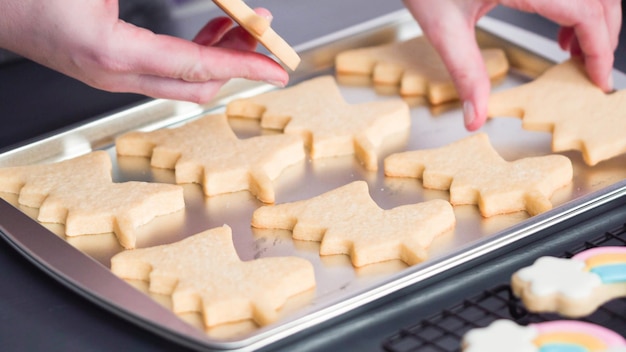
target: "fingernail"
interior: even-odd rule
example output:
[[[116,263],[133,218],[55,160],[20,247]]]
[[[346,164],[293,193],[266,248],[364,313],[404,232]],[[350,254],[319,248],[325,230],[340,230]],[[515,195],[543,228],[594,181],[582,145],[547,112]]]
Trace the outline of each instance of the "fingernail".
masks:
[[[614,88],[614,81],[613,77],[612,72],[609,72],[609,75],[607,80],[608,90],[608,91],[612,91]]]
[[[270,22],[273,20],[273,16],[271,12],[267,11],[268,12],[263,12],[259,15],[264,18]]]
[[[285,87],[285,83],[281,81],[267,80],[265,82],[278,87],[281,88]]]
[[[475,119],[475,111],[473,103],[470,101],[466,101],[463,103],[464,123],[466,128],[467,128],[472,125]]]

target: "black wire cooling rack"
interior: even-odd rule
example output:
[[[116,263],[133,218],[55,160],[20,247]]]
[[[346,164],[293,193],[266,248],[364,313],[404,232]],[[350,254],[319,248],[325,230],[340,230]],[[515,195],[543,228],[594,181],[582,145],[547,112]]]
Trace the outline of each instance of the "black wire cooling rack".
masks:
[[[397,352],[419,351],[424,352],[460,351],[461,339],[468,330],[479,327],[484,327],[498,319],[509,319],[523,325],[540,322],[563,319],[560,315],[552,314],[537,314],[526,311],[521,303],[513,294],[509,284],[501,284],[463,301],[437,314],[414,325],[403,328],[383,341],[383,347],[386,351]],[[604,326],[626,337],[626,298],[620,298],[606,303],[591,315],[577,320],[589,322]],[[561,257],[570,257],[584,250],[601,246],[626,246],[626,223],[618,228],[607,232],[593,239],[585,242],[564,253]]]

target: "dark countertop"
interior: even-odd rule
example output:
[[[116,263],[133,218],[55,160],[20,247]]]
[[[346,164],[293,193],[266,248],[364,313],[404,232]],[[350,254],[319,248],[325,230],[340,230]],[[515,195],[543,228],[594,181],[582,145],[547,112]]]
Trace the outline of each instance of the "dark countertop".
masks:
[[[29,262],[4,241],[0,240],[0,265],[4,279],[0,293],[0,351],[107,351],[116,350],[139,351],[183,351],[182,347],[148,332],[99,307],[60,284]],[[62,129],[144,100],[142,96],[131,94],[116,94],[99,91],[26,60],[0,65],[0,116],[3,126],[0,132],[0,150]],[[277,1],[248,1],[254,5],[259,3],[273,11],[275,19],[273,27],[292,44],[298,44],[342,28],[401,8],[401,2],[380,2],[371,0],[372,6],[359,5],[359,11],[351,11],[353,3],[363,4],[358,0],[345,1],[325,0],[316,2],[313,10],[312,2],[290,1],[288,6]],[[491,15],[552,38],[556,35],[556,26],[538,17],[498,8]],[[165,27],[185,37],[191,36],[204,20],[213,16],[201,11],[191,13],[180,11],[185,20]],[[616,64],[619,70],[626,71],[626,49],[623,44],[619,49]],[[621,43],[626,42],[623,31]],[[336,19],[340,12],[342,21]]]

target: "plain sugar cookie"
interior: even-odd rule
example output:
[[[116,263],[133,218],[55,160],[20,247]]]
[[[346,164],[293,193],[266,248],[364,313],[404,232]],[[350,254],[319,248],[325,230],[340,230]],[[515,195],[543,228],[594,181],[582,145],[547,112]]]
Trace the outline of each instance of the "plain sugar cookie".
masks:
[[[212,0],[217,5],[264,46],[290,69],[295,71],[301,60],[295,50],[281,37],[270,27],[270,20],[258,15],[242,0]]]
[[[269,257],[245,262],[240,260],[233,245],[231,229],[227,225],[202,232],[175,243],[121,252],[111,259],[111,271],[123,279],[149,281],[149,291],[171,296],[174,313],[199,312],[202,316],[206,328],[221,324],[250,319],[254,320],[258,325],[267,325],[277,319],[277,312],[289,297],[316,287],[313,266],[304,259],[293,257]]]
[[[488,116],[493,117],[509,116],[522,118],[522,128],[533,131],[545,131],[553,133],[552,150],[556,152],[571,150],[581,150],[585,163],[592,166],[604,160],[626,153],[626,138],[624,134],[626,130],[626,90],[620,90],[610,94],[606,94],[589,80],[581,64],[573,58],[549,69],[535,80],[523,85],[493,93],[489,99]]]
[[[335,61],[337,75],[344,75],[370,77],[376,86],[399,86],[401,95],[406,97],[425,96],[431,104],[439,104],[458,99],[458,94],[446,67],[437,52],[425,37],[421,36],[404,41],[370,47],[347,50],[338,54]],[[499,49],[482,49],[481,52],[488,74],[492,80],[505,76],[509,68],[508,60],[503,50]]]
[[[304,160],[305,155],[303,143],[299,136],[278,134],[258,136],[246,139],[239,139],[232,130],[225,115],[219,114],[205,116],[176,128],[158,130],[150,132],[131,132],[121,136],[116,141],[116,150],[119,155],[147,157],[151,158],[151,165],[158,168],[175,169],[176,183],[201,183],[205,195],[210,196],[244,190],[248,190],[261,201],[267,203],[274,203],[275,196],[273,182],[286,167]]]
[[[272,91],[248,98],[237,99],[227,104],[227,116],[261,119],[261,127],[282,130],[285,134],[302,136],[303,137],[313,159],[355,154],[367,170],[376,170],[378,166],[378,150],[385,139],[395,134],[408,131],[410,126],[410,114],[408,105],[400,99],[393,99],[355,104],[345,102],[333,77],[327,75],[308,80],[291,87]]]
[[[363,181],[356,181],[349,184],[310,199],[289,203],[259,207],[253,214],[252,226],[259,228],[274,228],[291,230],[294,239],[321,242],[320,255],[348,254],[355,267],[388,260],[399,259],[409,265],[414,265],[427,259],[427,249],[436,237],[454,228],[456,220],[451,205],[444,200],[434,200],[422,203],[401,206],[387,210],[381,209],[370,197],[367,183]]]
[[[70,236],[114,232],[123,248],[135,248],[135,229],[151,221],[154,217],[175,212],[184,208],[183,188],[175,185],[135,182],[113,183],[111,173],[112,165],[109,155],[103,151],[97,151],[76,158],[56,163],[4,168],[0,170],[0,191],[19,195],[18,204],[40,209],[37,220],[46,223],[58,223],[65,224],[65,235]]]
[[[549,199],[554,191],[570,183],[573,177],[573,169],[569,159],[560,155],[552,155],[522,159],[511,162],[503,160],[492,147],[486,134],[478,133],[440,148],[402,152],[391,155],[384,160],[385,175],[391,177],[411,177],[422,179],[424,188],[450,191],[450,201],[453,205],[470,204],[477,204],[481,213],[485,217],[524,210],[532,216],[551,209],[552,205]]]

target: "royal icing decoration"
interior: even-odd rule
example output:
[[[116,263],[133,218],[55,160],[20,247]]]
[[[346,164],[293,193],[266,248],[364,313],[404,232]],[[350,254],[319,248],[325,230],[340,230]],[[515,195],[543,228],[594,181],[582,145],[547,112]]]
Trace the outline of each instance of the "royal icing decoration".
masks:
[[[601,352],[626,352],[626,340],[621,336],[613,331],[591,323],[567,320],[546,322],[521,326],[509,320],[497,320],[487,327],[470,330],[463,338],[464,352],[499,352],[503,351],[512,352],[584,352],[588,351]]]
[[[531,266],[524,268],[517,272],[518,277],[525,282],[529,282],[531,291],[536,295],[545,296],[557,293],[565,295],[572,298],[579,298],[587,296],[592,293],[593,289],[601,285],[601,279],[595,274],[585,270],[585,263],[581,261],[550,257],[541,257]]]
[[[572,298],[581,298],[590,295],[596,287],[609,284],[626,284],[626,247],[598,247],[581,252],[569,259],[549,257],[541,257],[531,266],[519,270],[516,274],[521,280],[530,283],[532,293],[541,296],[559,293]]]
[[[541,257],[532,265],[522,269],[515,273],[512,278],[512,287],[514,294],[520,298],[528,310],[534,312],[557,312],[562,315],[570,317],[581,317],[591,314],[601,305],[610,300],[620,297],[626,297],[626,247],[612,246],[594,248],[581,252],[569,259],[549,257]]]

